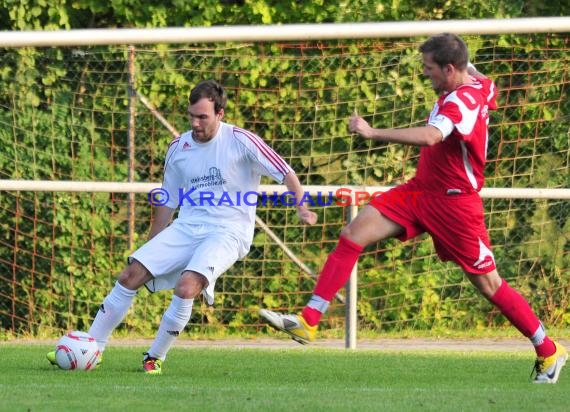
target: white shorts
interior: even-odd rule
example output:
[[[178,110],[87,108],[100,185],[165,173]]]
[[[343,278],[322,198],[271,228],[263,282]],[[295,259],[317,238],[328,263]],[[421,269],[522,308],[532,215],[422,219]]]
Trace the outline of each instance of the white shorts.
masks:
[[[134,259],[140,262],[151,274],[154,278],[144,285],[152,292],[174,288],[181,274],[188,270],[202,274],[208,281],[208,285],[202,292],[209,305],[214,304],[214,289],[216,280],[238,260],[246,254],[249,248],[235,235],[223,228],[210,225],[200,225],[185,223],[175,220],[172,224],[158,234],[129,256],[129,264]]]

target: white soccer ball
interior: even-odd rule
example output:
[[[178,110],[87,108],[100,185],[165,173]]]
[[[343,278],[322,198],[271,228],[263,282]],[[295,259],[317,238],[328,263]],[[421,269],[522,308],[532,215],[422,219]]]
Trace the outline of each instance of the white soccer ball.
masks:
[[[101,353],[95,339],[86,332],[78,331],[73,331],[61,337],[56,346],[55,355],[57,364],[61,369],[70,370],[83,370],[87,371],[95,368],[99,359]]]

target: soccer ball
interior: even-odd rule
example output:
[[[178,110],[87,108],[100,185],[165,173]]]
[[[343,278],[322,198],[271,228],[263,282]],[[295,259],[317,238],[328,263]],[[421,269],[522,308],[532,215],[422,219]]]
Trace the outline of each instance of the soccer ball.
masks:
[[[89,370],[94,369],[97,364],[100,354],[96,340],[86,332],[78,331],[73,331],[61,337],[56,346],[55,355],[57,364],[61,369],[70,370]]]

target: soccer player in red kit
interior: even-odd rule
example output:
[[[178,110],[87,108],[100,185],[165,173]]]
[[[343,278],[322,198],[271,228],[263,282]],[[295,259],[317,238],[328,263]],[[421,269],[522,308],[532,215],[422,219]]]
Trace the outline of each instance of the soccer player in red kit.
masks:
[[[318,323],[337,291],[345,285],[360,254],[367,245],[392,237],[405,241],[426,232],[430,234],[439,257],[445,261],[452,261],[459,265],[473,285],[525,336],[530,339],[536,351],[533,382],[538,383],[556,383],[568,356],[566,349],[548,337],[541,323],[525,299],[498,275],[485,224],[483,206],[479,193],[484,183],[484,171],[488,141],[489,111],[497,109],[495,84],[469,63],[467,45],[457,35],[445,33],[431,37],[420,46],[424,75],[428,77],[439,96],[425,126],[400,129],[372,128],[368,122],[355,113],[349,120],[349,130],[367,139],[420,146],[420,156],[415,178],[372,199],[342,231],[336,248],[329,256],[321,272],[311,298],[300,314],[284,314],[262,309],[259,314],[272,327],[287,333],[297,342],[306,343],[314,340]],[[405,195],[413,192],[422,193],[414,197]],[[396,198],[402,201],[389,201]]]

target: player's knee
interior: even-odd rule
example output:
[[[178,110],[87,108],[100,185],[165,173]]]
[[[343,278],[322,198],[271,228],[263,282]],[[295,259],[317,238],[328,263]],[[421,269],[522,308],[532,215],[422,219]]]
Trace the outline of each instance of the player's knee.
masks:
[[[354,241],[354,230],[352,229],[350,224],[347,224],[341,231],[340,236],[352,241]]]
[[[185,299],[192,299],[198,296],[204,288],[205,289],[208,285],[208,281],[205,276],[199,273],[191,271],[187,271],[182,274],[175,287],[174,293],[179,297]]]
[[[341,237],[361,246],[364,247],[371,243],[375,239],[376,239],[374,235],[371,236],[370,233],[362,229],[362,226],[349,224],[341,230],[340,238]]]
[[[138,289],[152,278],[152,277],[148,271],[140,262],[134,260],[118,275],[118,282],[124,287],[131,290],[136,290]]]

